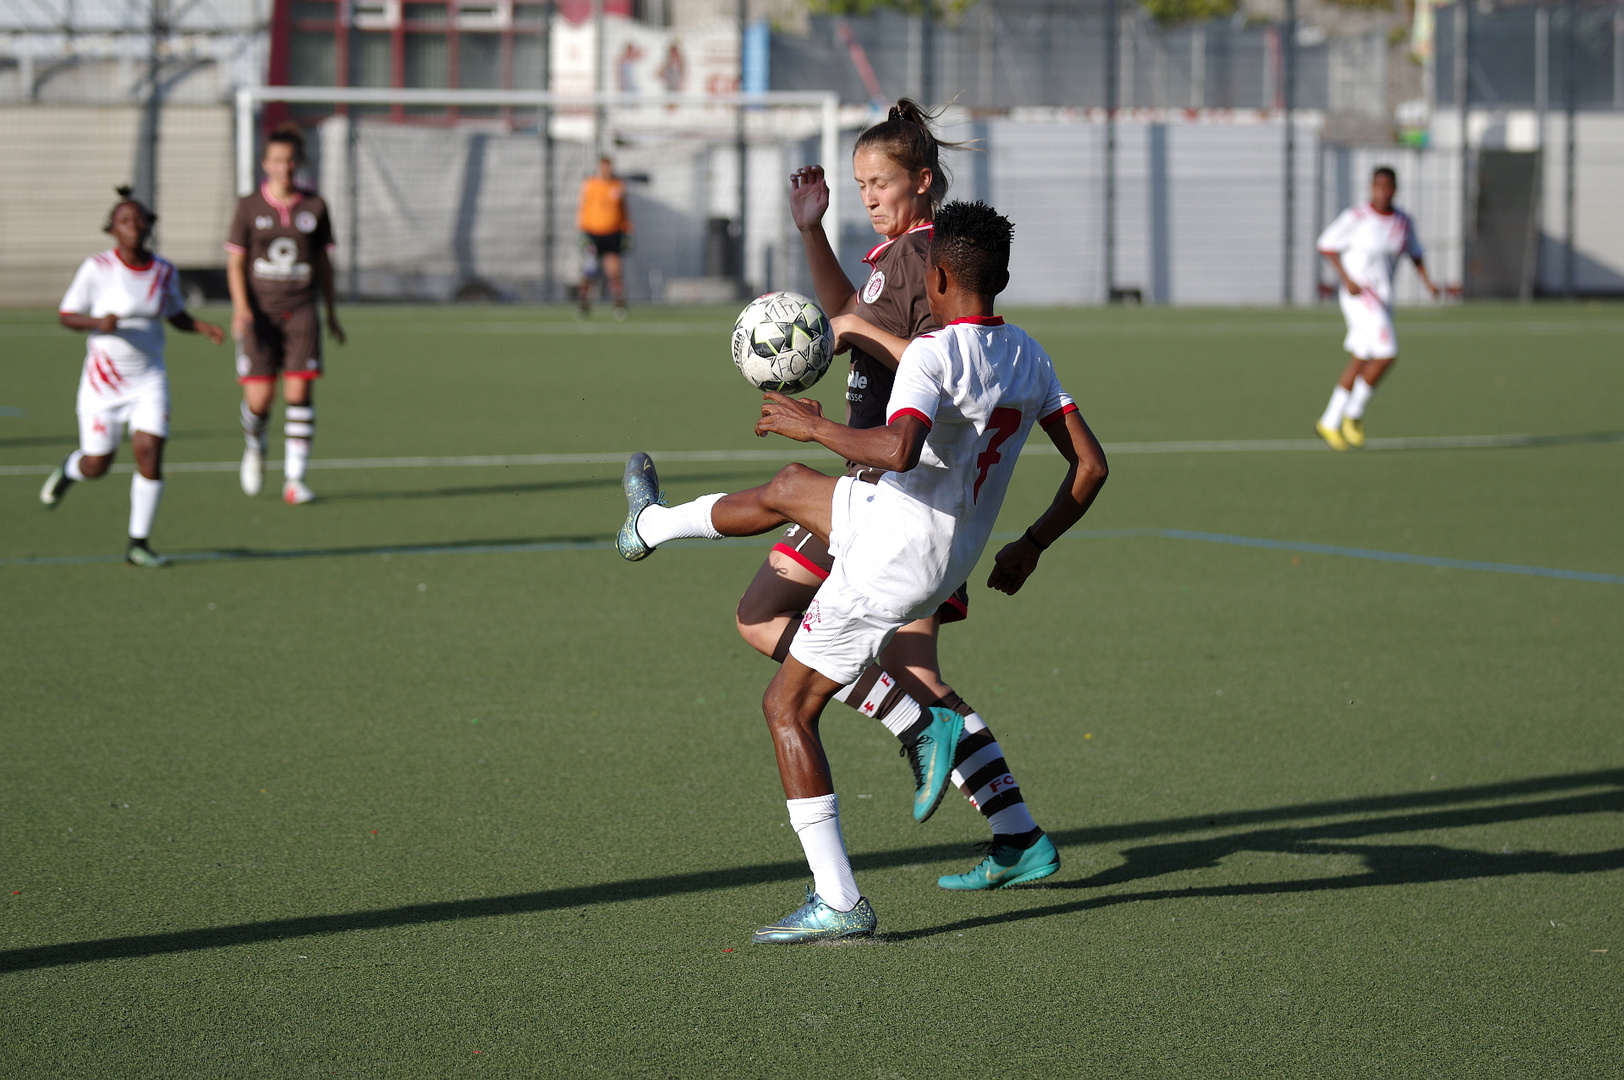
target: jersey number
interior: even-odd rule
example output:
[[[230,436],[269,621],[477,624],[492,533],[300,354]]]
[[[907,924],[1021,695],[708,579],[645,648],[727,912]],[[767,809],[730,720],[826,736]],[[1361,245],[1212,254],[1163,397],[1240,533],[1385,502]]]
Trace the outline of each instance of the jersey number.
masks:
[[[976,459],[978,471],[972,494],[973,501],[978,501],[979,491],[991,468],[1003,460],[998,448],[1019,429],[1022,418],[1021,411],[1010,408],[997,408],[992,413],[986,429],[993,434],[984,450]]]

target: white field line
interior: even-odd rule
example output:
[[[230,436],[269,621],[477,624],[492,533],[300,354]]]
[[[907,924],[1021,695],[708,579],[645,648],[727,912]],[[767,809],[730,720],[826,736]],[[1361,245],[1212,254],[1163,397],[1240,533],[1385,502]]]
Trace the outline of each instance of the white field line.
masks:
[[[1046,313],[1036,313],[1025,319],[1026,325],[1040,329],[1044,336],[1082,336],[1249,337],[1318,336],[1335,332],[1342,323],[1329,314],[1324,320],[1203,322],[1180,323],[1176,321],[1135,323],[1095,322],[1052,322]],[[641,336],[726,333],[725,321],[696,321],[564,322],[516,320],[479,322],[405,320],[383,323],[389,333],[478,335],[593,336]],[[1458,337],[1490,333],[1500,336],[1535,336],[1624,333],[1624,320],[1544,320],[1458,323],[1405,320],[1400,311],[1401,330],[1406,337]],[[0,337],[33,337],[64,336],[65,332],[55,325],[0,325]]]
[[[599,453],[314,459],[308,464],[311,470],[593,465],[625,463],[629,451]],[[1624,432],[1597,432],[1566,435],[1520,435],[1369,438],[1366,451],[1429,450],[1528,447],[1624,442]],[[1227,440],[1105,443],[1107,455],[1141,455],[1274,452],[1321,452],[1328,449],[1320,439],[1277,439],[1273,440]],[[776,462],[831,456],[820,447],[786,447],[782,449],[740,450],[649,451],[658,463],[707,462]],[[176,473],[236,472],[239,461],[209,462],[165,462],[165,471]],[[0,465],[0,476],[48,475],[55,465]],[[1056,456],[1058,452],[1048,444],[1032,444],[1023,449],[1023,456]],[[281,470],[281,460],[267,460],[268,468]],[[114,472],[129,472],[133,466],[126,464],[114,466]]]

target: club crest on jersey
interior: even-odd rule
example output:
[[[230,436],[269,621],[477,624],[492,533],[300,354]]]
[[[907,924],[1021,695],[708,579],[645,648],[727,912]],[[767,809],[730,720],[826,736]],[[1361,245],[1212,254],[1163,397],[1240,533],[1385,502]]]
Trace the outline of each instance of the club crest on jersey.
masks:
[[[308,210],[301,210],[294,217],[295,228],[304,233],[312,233],[317,226],[317,219],[315,214]]]
[[[802,631],[811,631],[814,626],[821,622],[821,614],[819,602],[814,598],[804,614],[802,620]]]
[[[885,276],[882,270],[874,269],[865,284],[862,291],[862,302],[872,304],[879,298],[885,286]]]
[[[254,220],[254,225],[256,229],[262,230],[269,229],[273,226],[274,220],[270,215],[257,215]]]

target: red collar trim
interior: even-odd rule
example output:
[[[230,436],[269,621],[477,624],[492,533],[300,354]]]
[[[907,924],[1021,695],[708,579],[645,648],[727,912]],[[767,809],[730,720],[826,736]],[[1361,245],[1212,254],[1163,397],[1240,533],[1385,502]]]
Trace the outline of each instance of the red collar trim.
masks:
[[[291,212],[305,196],[304,192],[296,186],[293,189],[293,197],[287,202],[281,202],[269,193],[268,181],[262,184],[260,192],[265,201],[277,211],[282,225],[285,227],[291,225]]]
[[[968,324],[982,326],[1001,326],[1006,324],[1002,316],[971,316],[952,320],[946,325]]]
[[[933,228],[933,222],[925,222],[908,230],[896,237],[889,238],[873,248],[864,256],[863,261],[872,265],[873,260],[884,250],[903,236],[924,230],[929,230]]]
[[[1385,212],[1376,209],[1373,204],[1367,202],[1365,205],[1370,211],[1380,216],[1387,217],[1393,216],[1398,212],[1396,206]]]
[[[156,262],[156,258],[149,251],[147,254],[147,263],[138,265],[125,260],[120,249],[114,248],[111,253],[128,269],[139,272],[143,272],[152,268]]]

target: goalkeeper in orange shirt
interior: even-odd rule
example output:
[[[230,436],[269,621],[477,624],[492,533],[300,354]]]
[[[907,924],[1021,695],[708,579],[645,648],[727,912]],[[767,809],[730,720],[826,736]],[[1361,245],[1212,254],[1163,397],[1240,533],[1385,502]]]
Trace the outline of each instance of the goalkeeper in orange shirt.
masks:
[[[590,313],[593,279],[600,273],[607,279],[614,306],[613,313],[617,319],[624,319],[627,313],[622,273],[622,250],[633,227],[626,205],[624,181],[615,176],[611,159],[605,156],[599,158],[597,172],[584,181],[579,196],[578,225],[585,236],[582,280],[579,295],[579,305],[582,316]]]

